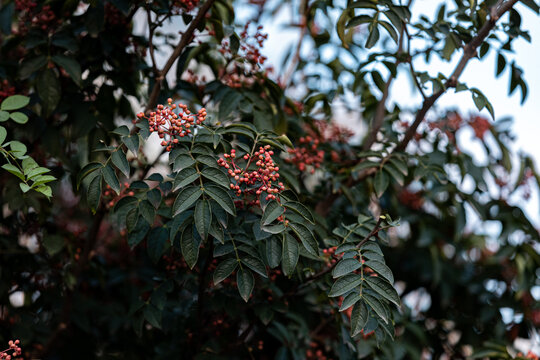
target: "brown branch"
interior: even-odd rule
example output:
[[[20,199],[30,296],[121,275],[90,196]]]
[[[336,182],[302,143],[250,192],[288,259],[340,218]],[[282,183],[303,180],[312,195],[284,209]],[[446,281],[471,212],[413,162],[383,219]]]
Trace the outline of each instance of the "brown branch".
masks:
[[[303,1],[299,4],[302,9],[300,11],[302,15],[300,23],[301,30],[295,52],[292,58],[288,68],[281,80],[282,87],[286,89],[288,85],[292,78],[292,76],[300,60],[300,53],[303,40],[307,32],[307,14],[308,10],[307,1]]]
[[[472,58],[476,56],[477,49],[487,37],[495,26],[500,17],[510,10],[518,0],[509,0],[498,6],[494,6],[491,10],[491,14],[489,19],[482,27],[477,34],[464,48],[463,54],[459,62],[451,75],[446,82],[444,88],[436,92],[424,100],[422,107],[417,114],[413,123],[408,129],[404,137],[396,148],[396,151],[404,151],[409,143],[416,133],[417,128],[424,119],[427,113],[441,95],[445,93],[448,88],[454,87],[458,84],[458,80],[465,68],[467,64]]]
[[[200,24],[213,4],[215,0],[207,0],[200,9],[195,18],[190,23],[170,57],[157,77],[146,106],[146,110],[152,109],[157,105],[157,101],[162,84],[161,83],[164,79],[176,60],[181,54],[185,48],[192,40],[194,32]]]
[[[363,150],[365,151],[370,149],[373,144],[376,140],[378,132],[382,126],[386,112],[386,102],[389,95],[390,87],[394,79],[394,77],[391,73],[385,85],[381,99],[378,103],[375,112],[372,124],[372,128],[368,135],[366,140],[363,145]],[[396,54],[397,59],[395,64],[396,68],[402,61],[401,57],[403,50],[403,45],[404,31],[406,27],[406,23],[402,21],[402,28],[400,32],[398,44],[398,48]],[[410,6],[412,0],[410,0],[407,6]]]

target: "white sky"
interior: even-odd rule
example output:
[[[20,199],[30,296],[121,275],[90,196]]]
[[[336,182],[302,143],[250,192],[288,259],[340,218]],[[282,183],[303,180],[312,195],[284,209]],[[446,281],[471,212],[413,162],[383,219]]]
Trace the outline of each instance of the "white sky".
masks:
[[[529,9],[518,3],[516,7],[522,15],[522,29],[528,30],[532,40],[531,44],[521,38],[513,42],[514,55],[505,54],[508,66],[498,78],[495,77],[496,52],[492,50],[482,60],[474,59],[469,62],[460,80],[471,88],[476,86],[485,94],[494,107],[496,119],[508,116],[514,118],[513,132],[516,136],[516,142],[510,146],[516,151],[523,151],[533,156],[536,160],[536,168],[540,171],[540,138],[540,115],[540,33],[540,18]],[[286,52],[298,42],[299,30],[284,27],[291,23],[291,11],[288,7],[272,18],[273,22],[263,20],[264,30],[269,36],[263,51],[273,66],[279,70]],[[421,105],[421,96],[413,90],[405,70],[394,82],[389,103],[395,101],[401,104]],[[444,108],[459,108],[463,114],[478,113],[469,92],[454,93],[450,91],[438,99],[437,106]],[[516,65],[523,69],[529,92],[526,102],[520,105],[521,95],[519,87],[511,96],[508,95],[509,81],[509,70],[512,59],[516,59]],[[415,62],[416,71],[427,71],[434,76],[440,72],[447,75],[451,73],[461,54],[456,51],[450,63],[443,62],[436,56],[431,57],[430,64],[426,65],[421,59]],[[513,202],[523,207],[530,218],[536,225],[540,227],[540,201],[536,189],[528,202],[516,198]],[[425,0],[416,0],[412,8],[413,20],[421,13],[433,20],[441,1]],[[474,141],[469,142],[473,134],[464,130],[460,136],[460,144],[472,154],[476,154]],[[237,13],[241,18],[249,13],[237,8]],[[485,109],[482,114],[490,117]],[[448,7],[454,2],[446,1]],[[298,14],[293,14],[296,22]]]

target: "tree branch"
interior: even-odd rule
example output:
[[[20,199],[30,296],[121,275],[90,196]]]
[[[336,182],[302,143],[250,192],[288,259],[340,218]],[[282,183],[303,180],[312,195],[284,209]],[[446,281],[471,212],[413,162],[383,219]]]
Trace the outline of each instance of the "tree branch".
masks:
[[[414,136],[419,125],[424,120],[425,116],[430,109],[441,95],[445,93],[446,89],[456,86],[459,78],[463,72],[467,64],[472,58],[476,56],[476,49],[480,46],[490,33],[502,15],[509,11],[518,0],[509,0],[499,5],[495,5],[491,10],[491,14],[489,19],[482,27],[477,34],[464,48],[463,54],[459,62],[451,75],[446,82],[443,90],[440,90],[424,100],[423,104],[420,110],[417,114],[413,123],[408,129],[404,137],[396,148],[396,151],[404,151],[410,141]]]
[[[213,4],[215,0],[207,0],[200,9],[195,18],[190,23],[168,60],[161,71],[160,71],[152,90],[145,110],[153,109],[157,104],[157,101],[162,84],[161,83],[165,78],[167,74],[176,60],[181,54],[185,48],[192,40],[194,32],[200,24]]]

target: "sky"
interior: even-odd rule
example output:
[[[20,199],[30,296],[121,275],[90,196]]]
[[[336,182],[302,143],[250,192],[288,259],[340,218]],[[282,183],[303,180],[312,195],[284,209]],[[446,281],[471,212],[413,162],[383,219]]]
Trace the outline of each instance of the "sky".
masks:
[[[526,101],[521,105],[521,94],[519,89],[509,96],[509,65],[499,77],[495,76],[496,60],[497,52],[491,51],[481,60],[472,58],[459,80],[471,87],[478,87],[494,106],[496,120],[510,116],[513,120],[512,130],[517,140],[512,144],[508,144],[516,153],[522,151],[532,155],[536,163],[536,168],[540,171],[540,142],[538,138],[540,133],[540,60],[540,18],[533,11],[518,3],[516,8],[522,16],[522,30],[528,30],[532,39],[530,43],[520,37],[513,42],[514,55],[506,55],[508,65],[514,59],[517,65],[523,69],[529,92]],[[269,63],[279,70],[282,66],[283,59],[289,49],[298,42],[299,30],[286,27],[292,20],[298,21],[298,14],[292,14],[291,7],[285,7],[270,20],[263,20],[264,30],[269,36],[262,53],[268,57]],[[421,105],[421,95],[413,89],[409,78],[404,70],[401,75],[394,81],[390,92],[389,107],[394,102],[402,104],[417,104],[419,109]],[[462,113],[467,114],[478,113],[469,92],[456,93],[449,91],[438,100],[437,106],[441,108],[459,108]],[[459,60],[462,52],[456,52],[450,62],[445,62],[433,55],[428,65],[421,59],[415,60],[415,71],[427,71],[434,76],[438,73],[450,74]],[[511,203],[521,206],[535,225],[540,228],[540,200],[536,189],[527,202],[519,196],[510,199]],[[421,14],[427,15],[430,20],[434,18],[441,1],[425,0],[415,0],[412,7],[413,21]],[[458,139],[464,150],[470,153],[481,163],[482,157],[478,151],[480,145],[473,140],[473,133],[467,129],[462,129]],[[247,9],[236,9],[239,17],[248,16],[251,12]],[[302,53],[309,52],[309,43],[302,48]],[[489,113],[484,109],[481,113],[490,118]],[[448,9],[452,2],[446,1]]]

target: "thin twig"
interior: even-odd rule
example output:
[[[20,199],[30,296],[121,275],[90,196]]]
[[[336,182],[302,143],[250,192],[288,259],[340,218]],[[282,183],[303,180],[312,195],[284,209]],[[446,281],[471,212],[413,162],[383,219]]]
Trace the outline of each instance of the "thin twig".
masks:
[[[417,114],[413,123],[408,129],[404,137],[396,148],[396,151],[403,151],[414,136],[419,125],[424,120],[425,116],[440,96],[444,94],[448,88],[457,86],[459,78],[463,72],[467,64],[472,58],[476,56],[476,49],[480,46],[490,33],[502,15],[509,11],[518,0],[508,0],[500,5],[492,7],[490,18],[482,27],[477,34],[464,48],[463,54],[459,62],[451,75],[446,82],[444,88],[436,92],[424,100],[423,104],[420,110]]]

